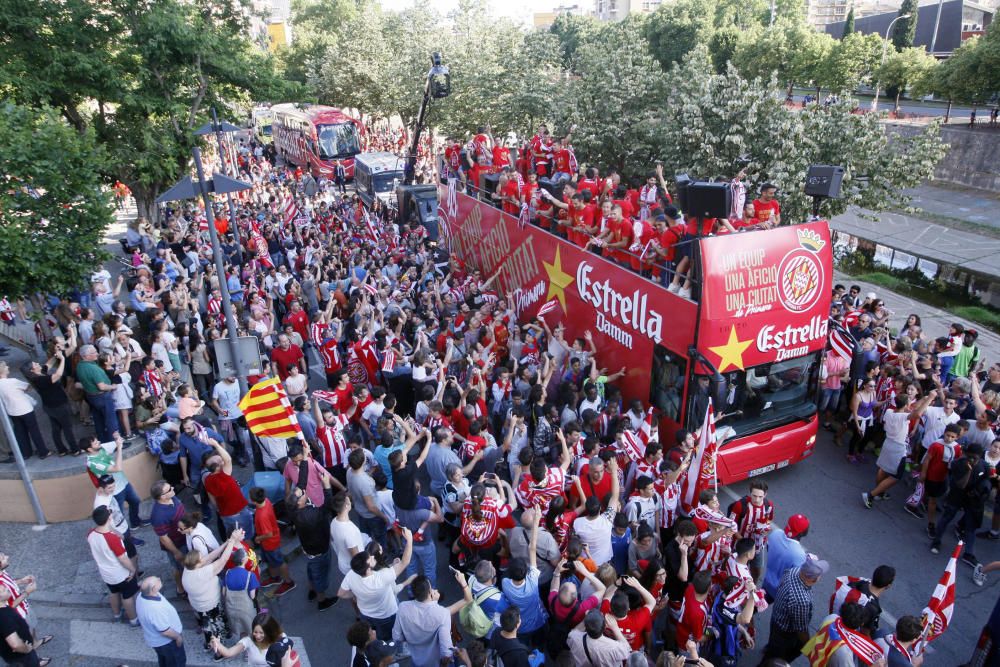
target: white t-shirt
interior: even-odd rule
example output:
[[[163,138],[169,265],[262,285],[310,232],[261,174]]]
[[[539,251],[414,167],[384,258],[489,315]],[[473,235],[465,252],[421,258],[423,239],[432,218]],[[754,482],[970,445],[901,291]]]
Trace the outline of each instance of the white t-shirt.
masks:
[[[330,528],[331,546],[336,556],[340,573],[346,575],[350,570],[350,561],[352,556],[349,550],[353,547],[361,551],[370,541],[370,537],[366,534],[362,533],[356,524],[349,520],[345,522],[335,519],[331,521]]]
[[[190,534],[185,535],[187,547],[189,551],[197,551],[205,557],[220,546],[218,541],[208,527],[203,524],[198,523]]]
[[[250,637],[242,637],[238,643],[244,647],[244,654],[247,667],[268,667],[266,659],[266,652],[262,652],[254,643]]]
[[[28,383],[15,378],[4,378],[0,380],[0,398],[7,413],[11,416],[22,416],[34,411],[34,401],[24,390],[29,387]]]
[[[236,419],[242,415],[239,405],[240,397],[240,390],[238,382],[228,383],[224,381],[219,381],[213,389],[213,399],[218,402],[220,408],[229,413],[223,418],[230,419]]]
[[[949,415],[945,415],[943,407],[934,406],[926,408],[924,415],[924,429],[923,446],[927,448],[942,437],[946,426],[958,422],[960,419],[959,415],[954,411]]]
[[[585,517],[577,518],[574,522],[573,527],[576,534],[588,549],[592,560],[599,565],[610,562],[613,556],[611,540],[613,524],[603,513],[595,519],[591,520]]]
[[[118,556],[126,553],[121,537],[113,531],[102,533],[92,529],[87,536],[87,541],[103,581],[107,584],[119,584],[128,578],[130,574],[128,569],[118,560]]]
[[[129,525],[125,516],[121,509],[120,505],[114,495],[103,495],[99,493],[95,495],[93,507],[95,509],[101,506],[107,506],[111,514],[111,524],[116,533],[122,536],[129,530]]]
[[[362,577],[353,571],[349,571],[344,577],[341,588],[354,593],[359,611],[364,615],[376,619],[385,619],[396,613],[398,608],[398,604],[395,592],[396,573],[394,569],[390,567],[375,572],[366,577]]]
[[[182,574],[183,589],[187,592],[189,604],[196,612],[203,613],[210,611],[219,605],[221,600],[221,591],[219,577],[213,573],[211,565],[206,565],[193,570],[185,568]]]
[[[891,440],[898,443],[906,443],[908,439],[909,425],[909,413],[903,412],[886,412],[883,417],[883,421],[887,440]]]

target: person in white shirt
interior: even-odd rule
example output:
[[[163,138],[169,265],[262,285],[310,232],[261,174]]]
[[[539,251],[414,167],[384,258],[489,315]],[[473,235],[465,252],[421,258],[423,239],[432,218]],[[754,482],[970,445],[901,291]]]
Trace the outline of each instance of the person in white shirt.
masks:
[[[905,471],[905,461],[911,423],[917,420],[936,396],[936,392],[932,391],[914,406],[912,410],[908,409],[908,396],[904,394],[896,395],[894,409],[883,414],[883,423],[886,436],[876,463],[878,467],[875,487],[869,492],[862,493],[862,501],[869,510],[874,499],[884,499],[884,494],[901,478]]]
[[[9,377],[9,368],[6,362],[0,360],[0,401],[13,424],[17,444],[24,458],[30,458],[33,454],[32,443],[35,451],[40,459],[48,458],[49,452],[34,413],[35,401],[28,392],[31,386],[23,380]]]
[[[364,549],[371,540],[369,536],[361,532],[357,525],[350,519],[349,514],[352,506],[349,494],[345,491],[336,495],[333,500],[333,509],[335,516],[330,525],[330,533],[331,547],[337,559],[337,565],[342,575],[347,575],[351,568],[350,564],[353,557]]]
[[[376,558],[365,550],[357,554],[351,559],[351,570],[344,578],[338,591],[338,597],[344,599],[354,599],[363,620],[367,621],[375,630],[377,638],[390,642],[398,608],[396,580],[406,569],[412,557],[413,536],[410,530],[405,527],[401,529],[405,542],[405,547],[401,559],[389,567],[375,571]],[[416,574],[401,583],[399,587],[406,587]]]
[[[95,526],[88,534],[86,539],[98,568],[99,575],[110,591],[109,601],[116,621],[121,620],[123,603],[125,616],[133,627],[137,627],[135,597],[138,592],[136,577],[137,572],[127,553],[121,537],[111,526],[111,512],[107,507],[101,506],[93,510],[92,516]]]
[[[608,507],[605,511],[601,513],[601,500],[595,496],[588,497],[585,504],[585,514],[574,521],[573,528],[577,536],[586,547],[592,560],[596,563],[601,564],[611,561],[613,556],[611,540],[613,525],[612,521],[619,508],[620,503],[617,470],[613,467],[613,459],[609,464],[612,481],[612,489]]]

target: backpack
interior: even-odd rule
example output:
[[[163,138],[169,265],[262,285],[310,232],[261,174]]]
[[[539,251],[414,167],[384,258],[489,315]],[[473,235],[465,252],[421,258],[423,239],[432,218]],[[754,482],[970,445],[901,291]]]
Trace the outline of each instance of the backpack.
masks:
[[[163,452],[163,444],[171,438],[171,434],[161,428],[156,428],[146,432],[146,447],[151,455],[159,457]]]
[[[483,590],[474,598],[473,603],[465,606],[459,611],[459,619],[460,625],[464,632],[473,638],[484,638],[493,627],[493,620],[481,609],[481,603],[488,599],[494,594],[500,591],[492,585]]]
[[[730,503],[726,511],[726,516],[735,516],[735,520],[738,528],[742,522],[749,506],[751,503],[750,496],[748,495]],[[773,508],[773,504],[770,500],[765,498],[764,503],[764,507],[769,509]]]
[[[558,594],[549,605],[550,621],[546,635],[546,646],[545,653],[553,659],[568,648],[568,635],[573,630],[572,620],[577,614],[581,606],[581,599],[577,598],[574,606],[562,620],[557,617],[555,604],[558,600]]]

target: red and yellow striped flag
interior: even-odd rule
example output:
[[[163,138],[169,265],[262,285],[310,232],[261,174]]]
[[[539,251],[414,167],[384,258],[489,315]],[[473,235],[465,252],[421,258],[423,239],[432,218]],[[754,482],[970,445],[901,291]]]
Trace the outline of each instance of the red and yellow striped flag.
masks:
[[[241,400],[239,406],[245,417],[249,428],[257,437],[289,438],[300,437],[301,430],[284,388],[279,378],[270,378],[255,384]]]

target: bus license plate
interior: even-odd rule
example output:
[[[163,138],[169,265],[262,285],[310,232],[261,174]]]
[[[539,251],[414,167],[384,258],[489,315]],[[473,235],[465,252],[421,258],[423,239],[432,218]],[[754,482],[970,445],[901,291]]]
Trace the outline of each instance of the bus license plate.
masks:
[[[784,468],[789,465],[790,461],[786,459],[775,464],[771,464],[763,467],[752,470],[748,473],[748,477],[758,476],[775,470]]]

